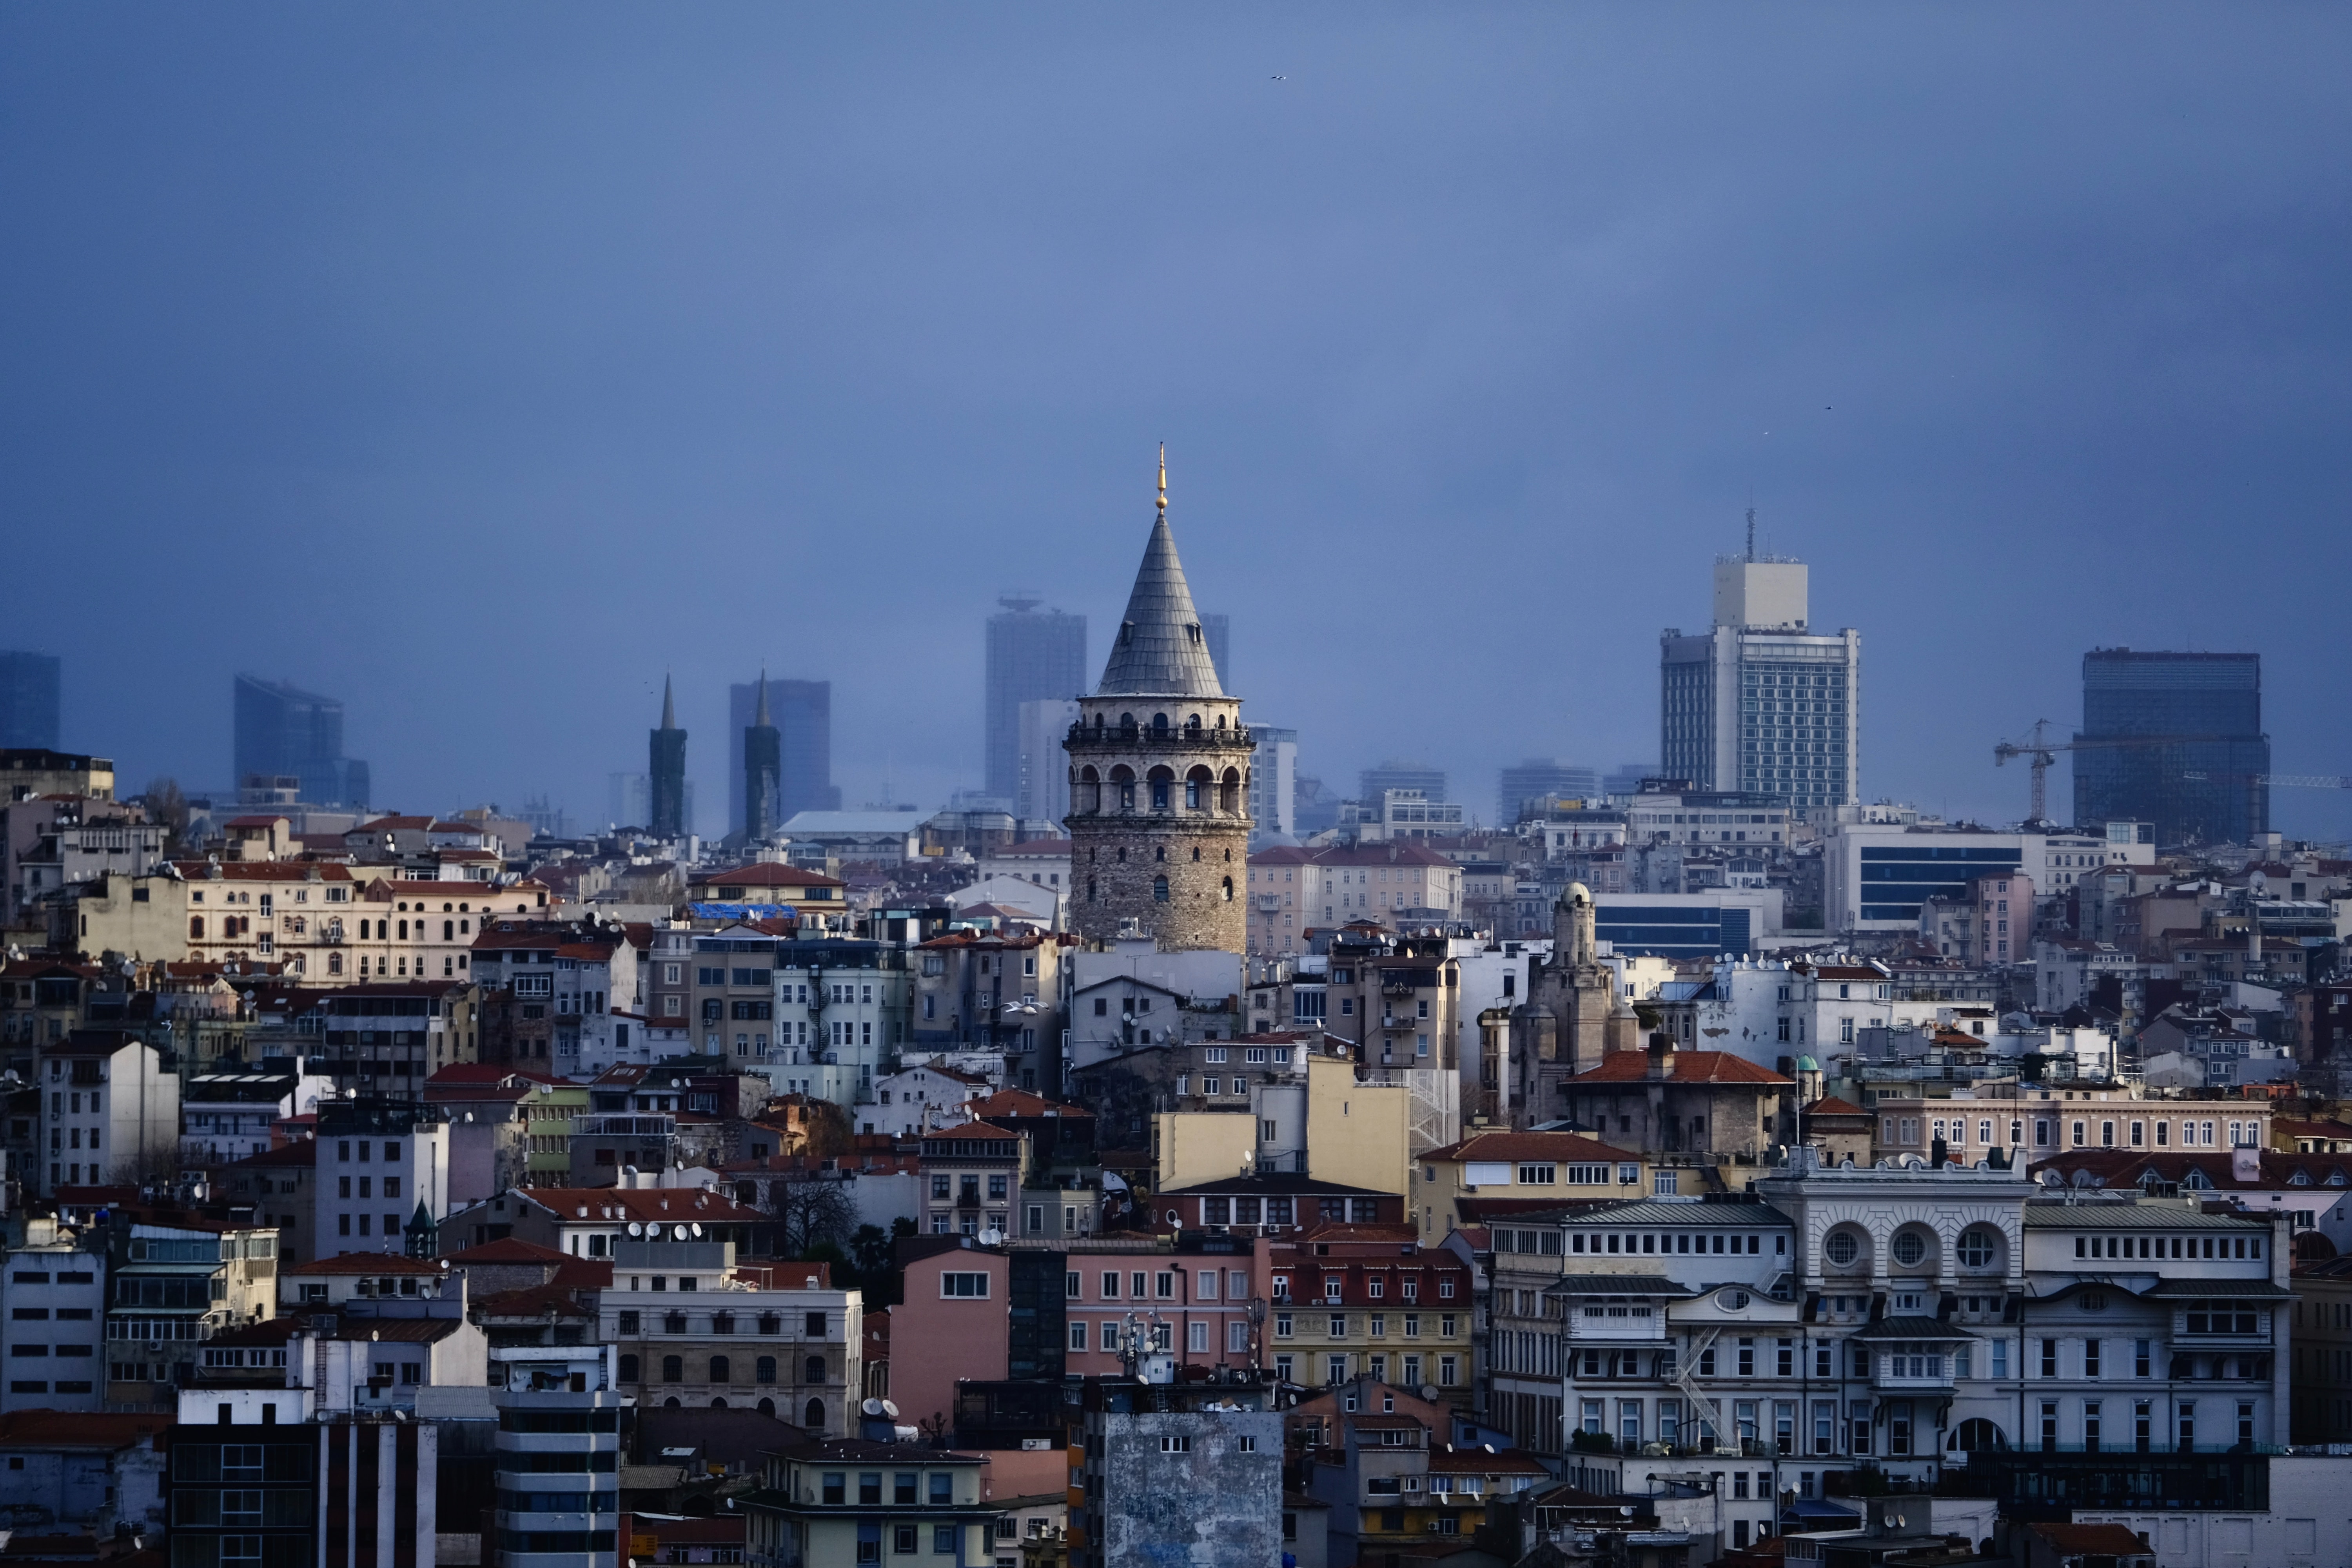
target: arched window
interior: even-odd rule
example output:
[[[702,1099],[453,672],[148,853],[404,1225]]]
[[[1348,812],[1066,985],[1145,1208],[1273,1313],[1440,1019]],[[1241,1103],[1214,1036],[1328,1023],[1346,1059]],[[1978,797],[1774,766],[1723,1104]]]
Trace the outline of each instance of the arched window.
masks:
[[[1110,781],[1114,788],[1116,809],[1122,811],[1132,811],[1135,807],[1135,774],[1126,764],[1118,764],[1111,769]]]
[[[189,923],[189,935],[192,940],[202,940],[205,935],[205,921],[203,917],[191,917]]]
[[[443,942],[454,941],[455,930],[455,921],[444,920],[443,923]]]
[[[1151,727],[1155,738],[1164,740],[1170,732],[1170,721],[1167,713],[1161,712],[1154,715]]]
[[[624,1354],[619,1357],[619,1379],[625,1384],[632,1384],[638,1381],[640,1373],[640,1362],[638,1356],[632,1354]]]
[[[773,1356],[761,1356],[757,1359],[755,1365],[756,1382],[761,1384],[773,1384],[777,1379],[777,1362]]]
[[[1156,862],[1165,862],[1165,846],[1156,846],[1154,851],[1154,858]]]
[[[1153,884],[1153,896],[1156,902],[1170,902],[1170,885],[1167,878],[1163,875],[1155,878]]]
[[[679,1397],[673,1395],[665,1400],[664,1405],[665,1408],[677,1409],[682,1407],[682,1402]]]
[[[824,1433],[825,1422],[825,1411],[823,1399],[812,1398],[807,1402],[803,1424],[812,1436],[819,1436]]]
[[[1238,816],[1241,812],[1242,778],[1238,770],[1228,767],[1223,775],[1219,810],[1225,816]]]
[[[662,1358],[662,1381],[668,1383],[677,1383],[683,1381],[683,1362],[681,1356],[671,1355]]]
[[[1115,853],[1116,860],[1119,863],[1124,864],[1128,858],[1126,847],[1119,847]]]
[[[714,1356],[709,1359],[708,1381],[713,1384],[725,1384],[731,1381],[729,1358],[722,1356]]]
[[[827,1378],[826,1360],[823,1355],[812,1355],[805,1358],[803,1383],[823,1384]]]
[[[1098,772],[1089,763],[1079,770],[1075,795],[1075,807],[1078,812],[1091,813],[1100,811],[1100,783]]]
[[[724,1409],[729,1407],[724,1397],[714,1397],[710,1403],[710,1408],[717,1409]]]
[[[409,921],[403,920],[398,922],[398,934],[403,941],[407,940]]]
[[[1087,879],[1087,896],[1089,902],[1098,901],[1098,895],[1097,879],[1091,877]]]
[[[772,1416],[775,1412],[774,1401],[770,1398],[762,1398],[758,1403],[757,1409],[761,1414]]]
[[[1166,811],[1171,808],[1174,779],[1173,771],[1163,765],[1152,767],[1149,774],[1150,808],[1154,811]]]
[[[1195,846],[1191,852],[1191,858],[1195,863],[1199,863],[1202,858],[1201,849]]]
[[[1233,879],[1229,876],[1223,879],[1222,889],[1223,901],[1230,902],[1234,900],[1234,893]]]
[[[1211,804],[1213,775],[1205,766],[1196,764],[1187,773],[1185,787],[1185,805],[1188,810],[1202,810]]]

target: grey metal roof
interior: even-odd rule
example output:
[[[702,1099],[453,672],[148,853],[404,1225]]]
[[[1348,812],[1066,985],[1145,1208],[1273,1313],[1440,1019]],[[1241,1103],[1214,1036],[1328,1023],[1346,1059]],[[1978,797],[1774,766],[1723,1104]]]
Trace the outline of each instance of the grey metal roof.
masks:
[[[1924,1316],[1900,1316],[1887,1318],[1868,1325],[1851,1337],[1863,1341],[1940,1342],[1954,1342],[1976,1339],[1979,1336],[1938,1319]]]
[[[2184,1279],[2162,1280],[2143,1294],[2150,1298],[2286,1299],[2293,1297],[2293,1292],[2266,1279]]]
[[[1669,1203],[1638,1200],[1601,1208],[1560,1211],[1560,1223],[1605,1228],[1670,1226],[1716,1228],[1731,1226],[1773,1225],[1789,1226],[1792,1222],[1782,1212],[1761,1203]],[[1528,1216],[1516,1216],[1523,1224]]]
[[[2027,1228],[2193,1229],[2269,1230],[2268,1217],[2257,1219],[2237,1215],[2208,1214],[2201,1209],[2173,1205],[2106,1200],[2074,1204],[2029,1202],[2024,1205],[2023,1223]]]
[[[1697,1290],[1659,1275],[1594,1274],[1589,1275],[1569,1274],[1544,1289],[1546,1295],[1585,1296],[1670,1296],[1683,1299],[1697,1294]]]
[[[1156,519],[1097,695],[1150,695],[1217,697],[1224,695],[1163,512]]]

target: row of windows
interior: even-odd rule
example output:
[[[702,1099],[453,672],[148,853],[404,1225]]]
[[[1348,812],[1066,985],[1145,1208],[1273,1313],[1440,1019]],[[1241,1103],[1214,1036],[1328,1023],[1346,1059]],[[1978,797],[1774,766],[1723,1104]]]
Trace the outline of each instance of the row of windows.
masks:
[[[726,1310],[712,1313],[698,1329],[690,1330],[688,1314],[683,1311],[670,1311],[659,1315],[655,1331],[669,1334],[685,1334],[690,1331],[706,1331],[718,1337],[738,1333],[740,1324],[753,1321]],[[616,1333],[634,1336],[645,1331],[642,1326],[645,1314],[639,1310],[620,1310],[616,1314]],[[828,1331],[828,1314],[821,1310],[803,1313],[803,1332],[812,1337],[824,1337]],[[757,1315],[756,1331],[761,1336],[772,1337],[782,1333],[782,1314],[767,1312]]]
[[[1329,1314],[1322,1317],[1327,1339],[1344,1340],[1357,1336],[1353,1325],[1359,1320],[1348,1314]],[[1362,1314],[1362,1336],[1375,1339],[1386,1337],[1390,1326],[1388,1314]],[[1274,1314],[1276,1339],[1294,1338],[1297,1329],[1300,1314],[1285,1312]],[[1423,1313],[1406,1313],[1397,1315],[1402,1338],[1419,1338],[1423,1331]],[[1454,1314],[1441,1314],[1438,1319],[1438,1337],[1454,1337],[1460,1319]]]
[[[723,1355],[709,1357],[705,1368],[707,1383],[723,1385],[734,1381],[731,1359]],[[675,1384],[685,1382],[685,1359],[676,1354],[659,1359],[659,1383]],[[774,1384],[778,1380],[778,1359],[771,1356],[756,1357],[752,1369],[752,1382],[761,1384]],[[825,1357],[815,1355],[803,1358],[802,1382],[822,1384],[830,1378]],[[624,1354],[619,1357],[619,1378],[625,1384],[640,1380],[641,1362],[636,1354]]]

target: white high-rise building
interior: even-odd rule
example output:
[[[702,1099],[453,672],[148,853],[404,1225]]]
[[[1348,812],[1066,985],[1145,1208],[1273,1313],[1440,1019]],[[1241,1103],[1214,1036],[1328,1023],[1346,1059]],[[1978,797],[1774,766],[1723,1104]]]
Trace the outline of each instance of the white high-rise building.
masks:
[[[1023,701],[1017,706],[1017,753],[1013,811],[1017,818],[1052,821],[1058,831],[1069,810],[1068,770],[1064,742],[1079,714],[1076,701],[1067,699],[1040,699]]]
[[[1253,851],[1262,847],[1271,834],[1295,838],[1297,731],[1254,724],[1249,727],[1258,749],[1250,776],[1249,795],[1252,826],[1249,846]]]
[[[1688,636],[1672,627],[1662,636],[1662,773],[1699,790],[1771,796],[1799,809],[1849,805],[1859,798],[1859,633],[1851,628],[1825,636],[1809,631],[1807,567],[1792,559],[1721,558],[1715,564],[1713,626],[1706,633]]]

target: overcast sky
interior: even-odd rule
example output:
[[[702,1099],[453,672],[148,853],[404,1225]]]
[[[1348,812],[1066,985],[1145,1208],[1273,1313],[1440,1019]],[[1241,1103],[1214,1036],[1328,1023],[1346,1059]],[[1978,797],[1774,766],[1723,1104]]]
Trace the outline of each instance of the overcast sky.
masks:
[[[1149,528],[1154,443],[1169,442],[1172,523],[1199,603],[1228,614],[1244,712],[1301,731],[1302,767],[1340,786],[1386,755],[1433,760],[1486,816],[1498,763],[1532,752],[1608,765],[1657,756],[1657,633],[1706,620],[1710,556],[1738,547],[1751,489],[1768,544],[1811,563],[1813,623],[1863,632],[1864,793],[1988,819],[2023,813],[2025,773],[1991,765],[1995,740],[2080,717],[2079,657],[2095,645],[2261,651],[2278,770],[2352,773],[2346,709],[2352,13],[2340,6],[12,6],[0,11],[0,643],[66,656],[66,743],[195,787],[228,783],[231,674],[241,668],[341,696],[381,804],[418,811],[540,794],[601,819],[608,772],[642,769],[664,669],[676,672],[705,831],[724,826],[725,684],[758,670],[834,681],[835,776],[851,805],[895,791],[929,806],[979,779],[982,620],[1013,584],[1091,617],[1098,667]],[[2281,790],[2274,816],[2289,830],[2352,834],[2352,795]]]

